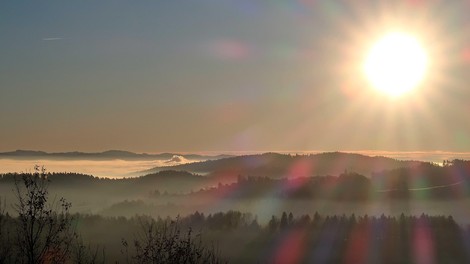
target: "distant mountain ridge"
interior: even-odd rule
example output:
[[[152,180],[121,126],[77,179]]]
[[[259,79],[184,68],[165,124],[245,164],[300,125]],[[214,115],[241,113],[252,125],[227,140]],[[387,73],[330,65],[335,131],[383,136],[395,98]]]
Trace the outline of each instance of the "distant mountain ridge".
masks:
[[[80,152],[76,151],[72,152],[56,152],[50,153],[42,151],[24,150],[15,150],[17,151],[5,152],[0,152],[0,158],[26,159],[24,160],[42,158],[40,159],[63,160],[111,160],[115,159],[130,160],[168,160],[176,156],[181,156],[189,160],[208,160],[233,157],[229,155],[216,155],[212,156],[208,155],[192,154],[166,153],[153,154],[143,153],[137,153],[119,150],[110,150],[102,152]]]
[[[405,167],[411,167],[427,163],[420,161],[405,161],[379,156],[372,157],[354,153],[334,152],[327,152],[323,153],[306,155],[294,155],[274,153],[268,153],[253,155],[238,156],[212,160],[169,166],[156,167],[149,170],[142,171],[141,174],[149,173],[153,173],[164,170],[178,170],[201,174],[228,181],[232,181],[240,175],[245,176],[251,176],[277,178],[284,178],[305,177],[321,175],[331,175],[335,176],[348,171],[356,172],[366,176],[370,176],[375,172],[400,168]]]

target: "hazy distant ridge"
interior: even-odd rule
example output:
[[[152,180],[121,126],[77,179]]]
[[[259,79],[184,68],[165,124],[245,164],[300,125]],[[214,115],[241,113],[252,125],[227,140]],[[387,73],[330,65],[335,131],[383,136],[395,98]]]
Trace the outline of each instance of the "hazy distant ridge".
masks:
[[[233,181],[238,175],[276,178],[295,177],[305,177],[321,175],[339,175],[347,171],[355,172],[367,176],[371,176],[373,172],[395,169],[405,167],[413,167],[422,164],[426,164],[426,162],[416,161],[406,161],[390,158],[378,156],[372,157],[359,154],[338,152],[327,152],[325,153],[306,155],[293,155],[274,153],[268,153],[253,155],[238,156],[171,166],[157,167],[142,172],[142,174],[147,173],[153,173],[164,170],[179,170],[206,175]]]
[[[50,153],[42,151],[24,150],[15,150],[17,151],[5,152],[0,152],[0,158],[27,159],[53,159],[62,160],[60,159],[69,160],[111,160],[115,159],[130,160],[166,160],[170,159],[174,156],[181,156],[190,160],[199,160],[216,159],[230,157],[230,155],[215,155],[213,156],[209,155],[189,154],[167,153],[152,154],[144,153],[137,153],[119,150],[112,150],[101,152],[94,152],[90,153],[84,152],[60,152]]]

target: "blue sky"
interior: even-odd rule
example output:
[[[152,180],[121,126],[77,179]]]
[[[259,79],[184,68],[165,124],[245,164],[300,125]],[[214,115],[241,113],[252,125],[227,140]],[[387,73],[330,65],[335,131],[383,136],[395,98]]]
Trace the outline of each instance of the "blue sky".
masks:
[[[8,0],[0,2],[0,151],[19,149],[38,149],[51,151],[124,149],[141,152],[179,151],[322,150],[437,150],[470,151],[470,132],[468,98],[466,52],[470,34],[466,15],[470,10],[466,2],[422,1],[341,1],[311,0],[287,1],[247,0],[149,1],[35,1]],[[394,23],[405,29],[416,28],[426,31],[425,46],[436,51],[436,80],[412,98],[391,101],[373,93],[357,72],[365,45]]]

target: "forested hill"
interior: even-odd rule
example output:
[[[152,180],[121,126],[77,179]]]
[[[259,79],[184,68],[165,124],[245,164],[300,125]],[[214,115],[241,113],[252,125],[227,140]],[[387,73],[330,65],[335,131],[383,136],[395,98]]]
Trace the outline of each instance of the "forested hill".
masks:
[[[156,167],[141,173],[148,173],[157,172],[163,170],[182,170],[194,173],[205,174],[209,176],[216,177],[226,182],[235,181],[238,175],[246,175],[262,177],[281,178],[307,177],[321,175],[332,175],[336,176],[347,171],[352,171],[369,177],[374,172],[405,167],[412,167],[425,163],[418,161],[403,161],[385,157],[372,157],[358,154],[337,152],[330,152],[328,153],[306,155],[293,155],[273,153],[268,153],[256,155],[249,155],[225,158],[221,159],[164,167]]]
[[[185,193],[195,189],[203,188],[207,186],[208,178],[188,172],[170,170],[133,178],[124,178],[116,179],[96,177],[89,175],[74,173],[46,173],[49,183],[52,190],[59,189],[68,189],[72,191],[78,191],[86,190],[87,192],[94,191],[109,191],[115,194],[145,194],[151,191],[159,190],[174,193]],[[22,174],[14,173],[9,173],[5,174],[0,174],[0,187],[5,186],[12,186],[15,182],[15,178],[20,179]]]
[[[112,179],[74,173],[47,173],[51,190],[59,190],[80,195],[84,192],[98,196],[114,195],[129,198],[135,198],[145,196],[155,192],[162,193],[184,195],[191,193],[203,196],[213,196],[221,198],[262,198],[268,194],[283,198],[298,198],[302,199],[321,198],[347,200],[366,200],[378,197],[403,198],[424,198],[443,199],[468,197],[470,188],[470,161],[455,160],[442,166],[426,163],[376,172],[370,177],[351,171],[341,173],[337,176],[327,175],[303,176],[299,174],[291,174],[281,178],[266,177],[239,174],[234,181],[225,183],[221,180],[225,179],[216,175],[204,176],[184,171],[168,170],[133,178]],[[10,173],[0,175],[0,190],[10,191],[15,182],[22,174]],[[283,156],[295,159],[300,157]]]
[[[258,199],[270,197],[285,199],[303,199],[307,200],[320,199],[343,201],[364,201],[378,199],[410,199],[415,200],[423,199],[442,200],[466,198],[470,196],[470,162],[466,162],[459,165],[452,165],[444,167],[428,164],[424,164],[411,168],[404,168],[385,171],[376,174],[371,178],[352,172],[344,173],[338,176],[320,176],[285,179],[273,179],[265,177],[247,177],[239,176],[238,182],[229,184],[220,184],[216,187],[205,189],[191,194],[195,197],[209,198],[213,200],[224,199]]]

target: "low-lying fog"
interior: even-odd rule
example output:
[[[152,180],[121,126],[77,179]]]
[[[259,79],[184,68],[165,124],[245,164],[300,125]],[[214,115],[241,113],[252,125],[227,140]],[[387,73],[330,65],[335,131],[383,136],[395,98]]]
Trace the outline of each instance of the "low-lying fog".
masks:
[[[47,160],[43,159],[39,160],[26,160],[4,159],[0,159],[0,173],[19,172],[29,172],[33,169],[35,165],[44,166],[48,172],[73,172],[94,175],[92,176],[115,178],[129,177],[131,173],[137,172],[159,166],[169,166],[191,162],[195,160],[187,160],[180,156],[176,156],[168,160]]]

